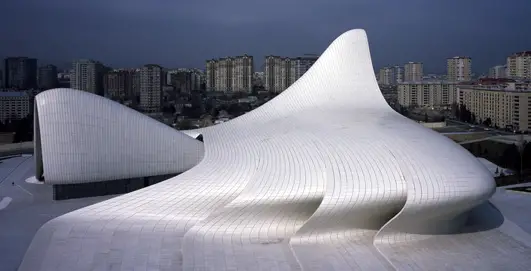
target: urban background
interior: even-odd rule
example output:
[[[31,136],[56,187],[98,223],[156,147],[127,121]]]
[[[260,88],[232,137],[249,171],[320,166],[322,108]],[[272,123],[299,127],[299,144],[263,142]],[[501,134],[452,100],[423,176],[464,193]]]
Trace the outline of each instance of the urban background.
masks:
[[[39,65],[38,60],[30,57],[9,57],[4,59],[0,76],[0,144],[32,141],[34,97],[41,91],[59,87],[71,88],[100,95],[134,109],[177,129],[182,130],[204,127],[224,122],[241,115],[263,104],[285,90],[298,79],[318,60],[319,55],[307,54],[295,57],[267,55],[259,72],[255,70],[253,55],[239,55],[206,60],[204,69],[186,68],[166,68],[156,64],[147,64],[141,67],[129,68],[112,68],[99,61],[88,59],[73,60],[70,69],[60,70],[54,65]],[[529,140],[527,134],[531,129],[531,50],[508,55],[505,62],[477,75],[472,72],[472,58],[464,56],[456,56],[441,60],[441,65],[446,65],[447,74],[424,74],[423,63],[412,62],[380,68],[375,74],[383,94],[390,106],[400,113],[450,137],[478,156],[484,157],[498,165],[515,170],[519,178],[526,174],[525,168],[531,168],[531,145],[525,144]]]

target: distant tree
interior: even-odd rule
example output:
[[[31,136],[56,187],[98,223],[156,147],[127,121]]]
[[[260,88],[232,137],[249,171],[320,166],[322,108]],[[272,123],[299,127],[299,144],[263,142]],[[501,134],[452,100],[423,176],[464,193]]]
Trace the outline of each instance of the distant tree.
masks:
[[[29,115],[26,117],[18,120],[12,121],[14,134],[13,143],[17,143],[21,142],[32,141],[33,137],[33,115]]]
[[[184,130],[193,129],[194,127],[192,125],[191,121],[187,119],[185,119],[181,121],[176,126],[178,130]]]
[[[428,122],[429,120],[428,115],[429,114],[425,113],[424,118],[424,122]]]
[[[507,167],[513,170],[519,171],[520,165],[520,156],[517,145],[515,144],[511,144],[503,151],[501,159],[505,164],[505,167]]]
[[[182,108],[181,115],[184,116],[195,119],[200,118],[203,113],[201,108],[199,107],[193,107],[195,106],[189,107],[186,106]]]
[[[461,116],[460,107],[457,103],[454,103],[452,104],[454,116],[455,118],[460,120]]]
[[[483,123],[483,125],[487,126],[491,126],[492,123],[491,118],[487,118]]]

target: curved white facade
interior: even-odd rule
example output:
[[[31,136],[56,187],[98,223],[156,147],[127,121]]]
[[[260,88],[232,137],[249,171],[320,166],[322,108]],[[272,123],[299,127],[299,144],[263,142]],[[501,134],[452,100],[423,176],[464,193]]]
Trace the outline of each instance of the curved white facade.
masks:
[[[105,98],[86,92],[70,89],[52,89],[37,95],[35,99],[35,148],[38,178],[44,174],[46,183],[55,184],[65,184],[91,182],[181,173],[198,164],[204,156],[203,143],[136,111]]]
[[[467,151],[447,138],[399,115],[388,106],[381,94],[375,79],[366,35],[363,30],[350,30],[336,39],[307,73],[288,89],[263,106],[229,122],[207,128],[183,132],[193,137],[203,135],[205,150],[204,157],[198,165],[178,176],[158,184],[75,211],[52,220],[41,228],[29,248],[20,270],[41,270],[104,269],[114,265],[126,270],[137,268],[165,270],[347,270],[423,269],[415,250],[399,251],[396,247],[414,247],[448,261],[457,261],[456,255],[438,256],[439,251],[425,245],[430,239],[460,233],[470,210],[486,201],[495,192],[495,184],[489,171]],[[483,265],[469,265],[464,261],[458,268],[483,267],[500,260],[499,255],[481,254],[486,257]],[[523,263],[531,247],[520,245],[522,249],[511,256]],[[465,260],[466,251],[457,256]]]

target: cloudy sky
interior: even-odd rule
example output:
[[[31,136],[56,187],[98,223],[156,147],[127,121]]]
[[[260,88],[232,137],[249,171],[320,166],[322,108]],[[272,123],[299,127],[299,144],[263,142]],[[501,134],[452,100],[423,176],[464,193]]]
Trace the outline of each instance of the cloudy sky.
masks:
[[[254,56],[259,70],[265,55],[297,56],[307,53],[321,53],[332,40],[346,30],[362,27],[367,31],[375,68],[412,61],[423,62],[427,72],[445,72],[445,58],[457,55],[472,56],[474,73],[484,73],[491,66],[504,63],[507,55],[514,52],[531,49],[531,0],[271,0],[27,0],[0,0],[0,57],[13,56],[28,56],[38,58],[41,64],[53,64],[64,67],[74,58],[92,58],[114,67],[133,67],[148,63],[160,64],[166,67],[192,67],[203,68],[205,59],[246,53]]]

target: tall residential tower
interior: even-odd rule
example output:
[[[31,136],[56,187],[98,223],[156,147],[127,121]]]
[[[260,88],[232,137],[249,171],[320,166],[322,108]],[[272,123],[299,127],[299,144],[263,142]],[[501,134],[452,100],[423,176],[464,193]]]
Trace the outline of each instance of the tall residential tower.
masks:
[[[103,76],[105,72],[105,68],[102,63],[93,60],[87,59],[81,59],[73,62],[72,67],[72,73],[70,77],[70,86],[71,88],[89,92],[102,96],[103,96]]]
[[[463,56],[455,56],[447,59],[447,80],[452,81],[458,82],[465,81],[471,81],[472,77],[471,64],[472,66],[471,58]]]
[[[251,92],[252,90],[253,75],[254,71],[253,65],[253,57],[248,55],[242,55],[244,56],[229,57],[217,59],[207,60],[206,65],[206,89],[210,91],[237,92]]]

